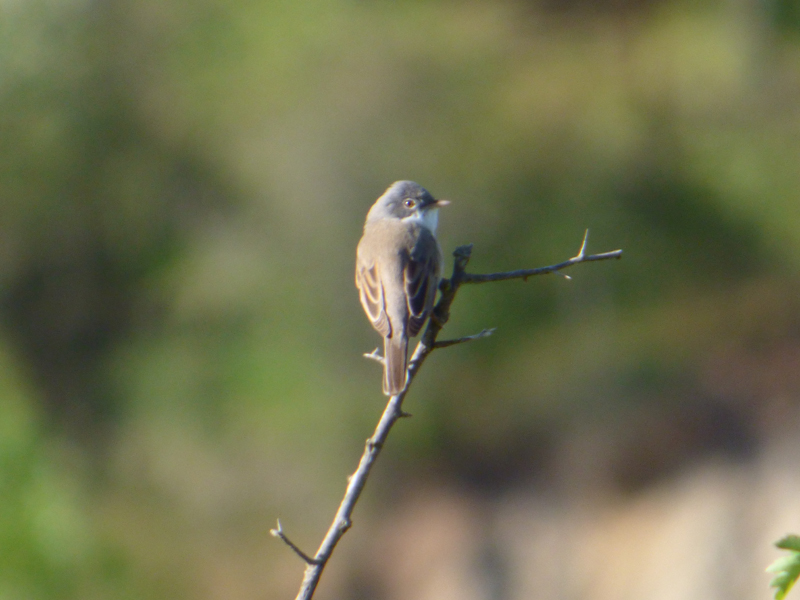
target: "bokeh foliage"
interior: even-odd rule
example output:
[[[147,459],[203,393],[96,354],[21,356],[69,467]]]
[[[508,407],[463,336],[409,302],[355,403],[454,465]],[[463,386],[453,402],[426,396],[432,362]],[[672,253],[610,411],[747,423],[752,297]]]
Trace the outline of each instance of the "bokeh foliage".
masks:
[[[550,459],[560,443],[594,423],[619,425],[677,412],[702,425],[686,445],[692,451],[746,451],[760,433],[750,427],[755,394],[743,397],[708,379],[714,357],[795,340],[800,236],[800,49],[797,2],[418,2],[185,0],[41,0],[0,3],[0,336],[1,598],[207,597],[235,587],[242,598],[289,592],[297,576],[266,534],[278,514],[313,544],[332,512],[343,481],[381,409],[378,371],[359,356],[378,342],[360,311],[352,281],[354,249],[367,208],[390,182],[407,177],[454,201],[440,219],[444,250],[473,241],[472,270],[485,272],[555,263],[576,252],[585,227],[591,227],[590,250],[626,249],[621,263],[580,266],[570,281],[555,277],[462,290],[447,329],[455,336],[498,326],[494,337],[437,354],[418,380],[408,407],[417,417],[392,440],[383,468],[403,481],[429,471],[492,490],[546,474],[551,482],[562,477]],[[618,479],[634,486],[687,458],[667,456],[622,470]],[[377,490],[367,503],[390,501]]]

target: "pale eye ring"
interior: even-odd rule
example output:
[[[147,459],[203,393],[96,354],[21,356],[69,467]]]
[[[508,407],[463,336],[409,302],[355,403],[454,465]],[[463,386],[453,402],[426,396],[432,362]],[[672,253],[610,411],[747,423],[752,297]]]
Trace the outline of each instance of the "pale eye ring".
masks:
[[[406,199],[403,203],[406,208],[412,208],[416,205],[416,201],[412,199]]]

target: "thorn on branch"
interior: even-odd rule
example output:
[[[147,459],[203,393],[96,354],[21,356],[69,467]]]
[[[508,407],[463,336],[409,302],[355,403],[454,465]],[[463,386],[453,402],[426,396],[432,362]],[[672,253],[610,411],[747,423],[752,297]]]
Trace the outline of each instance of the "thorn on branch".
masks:
[[[311,557],[305,553],[284,534],[280,521],[277,519],[277,528],[270,530],[270,534],[282,540],[287,545],[302,559],[309,565],[316,565],[320,564],[320,561]]]
[[[398,417],[401,418],[410,418],[414,416],[410,413],[402,410],[400,410],[398,414]]]
[[[572,260],[580,261],[585,258],[585,252],[587,244],[589,232],[588,227],[585,232],[585,233],[581,247],[578,254]]]

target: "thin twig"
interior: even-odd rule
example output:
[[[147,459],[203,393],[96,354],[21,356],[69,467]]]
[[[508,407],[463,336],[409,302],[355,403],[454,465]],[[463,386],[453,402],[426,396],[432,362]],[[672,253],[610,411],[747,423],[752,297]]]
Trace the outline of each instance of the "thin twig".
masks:
[[[485,329],[476,334],[455,339],[434,342],[434,349],[439,349],[459,344],[468,342],[487,337],[493,333],[497,328],[493,328],[489,329]]]
[[[584,262],[596,261],[621,258],[623,251],[620,249],[605,253],[590,255],[586,255],[585,251],[589,230],[587,229],[580,249],[578,254],[566,261],[553,265],[531,269],[525,269],[499,273],[485,274],[469,274],[465,273],[461,283],[482,283],[514,279],[522,279],[526,281],[528,277],[556,272],[568,267]]]
[[[308,564],[315,564],[317,563],[316,559],[310,557],[306,554],[284,534],[280,521],[279,519],[277,522],[277,528],[273,529],[270,529],[270,534],[282,540],[286,544],[299,556]]]
[[[381,356],[379,352],[379,348],[376,347],[371,353],[365,353],[362,355],[366,358],[379,362],[380,364],[384,364],[384,360],[383,356]]]
[[[402,410],[402,403],[413,380],[427,357],[433,350],[485,337],[495,330],[485,330],[472,336],[437,342],[437,336],[449,319],[450,307],[461,284],[468,283],[480,283],[518,278],[526,279],[531,276],[554,272],[583,262],[621,258],[622,250],[594,255],[586,255],[585,250],[588,234],[587,229],[579,254],[563,263],[540,268],[484,275],[467,274],[465,270],[471,255],[472,245],[459,246],[454,252],[454,266],[451,278],[440,281],[441,295],[433,310],[427,326],[408,363],[406,384],[403,391],[390,398],[373,434],[367,441],[357,469],[349,478],[345,494],[331,525],[314,557],[310,557],[304,553],[284,535],[279,522],[277,530],[270,530],[273,535],[280,538],[307,563],[302,584],[296,600],[311,600],[323,570],[334,550],[337,543],[352,524],[352,513],[365,485],[369,473],[393,426],[397,420],[410,415]],[[383,362],[377,349],[364,357]]]

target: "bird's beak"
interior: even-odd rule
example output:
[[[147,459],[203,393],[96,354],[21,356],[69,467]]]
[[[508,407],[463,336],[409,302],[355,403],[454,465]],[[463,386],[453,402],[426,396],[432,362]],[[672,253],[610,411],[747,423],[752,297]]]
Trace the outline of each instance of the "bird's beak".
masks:
[[[430,206],[433,207],[439,207],[446,206],[450,204],[449,200],[440,199],[433,201]]]

